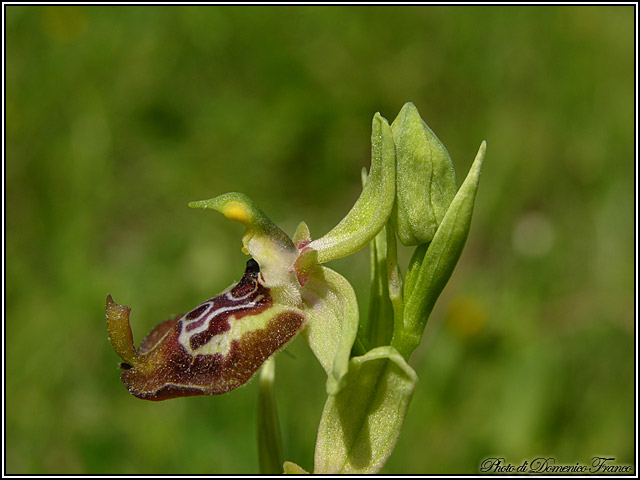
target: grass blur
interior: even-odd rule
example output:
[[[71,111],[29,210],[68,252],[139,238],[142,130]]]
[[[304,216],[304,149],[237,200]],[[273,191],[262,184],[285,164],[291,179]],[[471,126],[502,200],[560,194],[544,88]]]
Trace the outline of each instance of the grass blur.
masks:
[[[360,192],[360,168],[369,164],[371,118],[377,110],[391,122],[406,101],[412,101],[452,154],[460,184],[483,138],[489,143],[469,240],[459,264],[430,319],[424,342],[410,360],[420,378],[401,438],[383,473],[476,473],[481,459],[498,455],[514,463],[550,455],[560,464],[589,463],[594,455],[612,456],[621,464],[634,462],[634,6],[445,7],[6,6],[6,473],[163,474],[194,473],[257,473],[256,382],[223,396],[186,398],[151,404],[130,396],[118,378],[118,359],[108,342],[104,317],[105,295],[132,308],[132,325],[137,343],[155,324],[202,302],[241,277],[246,259],[239,249],[242,227],[213,213],[187,208],[187,203],[231,191],[245,192],[290,235],[303,218],[317,238],[344,216]],[[277,360],[276,389],[286,458],[311,470],[316,431],[324,400],[324,374],[300,338]],[[368,251],[331,264],[354,284],[363,315],[368,305]],[[400,252],[405,266],[411,252]]]

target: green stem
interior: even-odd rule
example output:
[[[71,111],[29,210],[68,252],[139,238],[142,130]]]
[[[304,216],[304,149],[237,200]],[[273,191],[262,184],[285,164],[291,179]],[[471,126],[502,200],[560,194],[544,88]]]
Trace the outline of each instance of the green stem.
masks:
[[[393,331],[395,332],[397,326],[402,326],[404,306],[403,291],[403,283],[402,278],[397,261],[397,244],[395,230],[389,221],[386,226],[387,264],[387,271],[388,291],[392,306],[393,312]]]
[[[283,470],[283,457],[280,430],[273,386],[275,375],[275,360],[271,357],[263,365],[260,375],[260,381],[258,405],[258,443],[259,469],[261,474],[281,474]]]

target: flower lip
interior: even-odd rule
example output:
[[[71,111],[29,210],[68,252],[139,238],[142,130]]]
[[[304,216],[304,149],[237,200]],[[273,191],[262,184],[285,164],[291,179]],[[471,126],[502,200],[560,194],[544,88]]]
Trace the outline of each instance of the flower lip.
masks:
[[[115,303],[109,295],[107,302],[107,321],[111,342],[123,361],[119,365],[123,371],[121,377],[130,392],[136,397],[155,401],[184,396],[222,394],[241,386],[250,379],[264,361],[286,345],[306,324],[306,316],[303,311],[275,302],[269,288],[263,284],[258,263],[251,258],[247,263],[243,277],[238,283],[185,314],[159,324],[142,341],[138,349],[134,349],[129,320],[129,308]]]

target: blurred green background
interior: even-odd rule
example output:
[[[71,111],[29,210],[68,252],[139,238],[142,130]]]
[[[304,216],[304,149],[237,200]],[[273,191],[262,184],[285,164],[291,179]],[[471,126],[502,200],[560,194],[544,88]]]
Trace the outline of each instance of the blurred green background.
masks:
[[[634,462],[634,7],[460,7],[306,7],[6,6],[6,473],[174,474],[183,473],[257,473],[256,382],[220,397],[183,398],[153,404],[130,396],[119,379],[118,359],[108,343],[104,318],[105,296],[131,307],[135,341],[168,316],[186,311],[241,278],[246,258],[240,251],[241,226],[216,214],[187,208],[187,202],[231,191],[246,192],[290,235],[303,218],[317,238],[346,214],[360,192],[360,168],[369,164],[371,119],[377,110],[392,122],[405,101],[412,101],[450,151],[461,182],[483,138],[489,145],[467,247],[428,324],[424,342],[410,360],[420,378],[401,438],[383,473],[476,473],[482,458],[499,455],[514,463],[550,455],[562,464],[589,463],[594,454],[612,456],[621,464]],[[316,431],[324,400],[324,373],[299,338],[278,359],[276,385],[286,458],[311,470]],[[353,283],[364,315],[368,307],[368,251],[331,264]],[[400,252],[405,266],[410,251]]]

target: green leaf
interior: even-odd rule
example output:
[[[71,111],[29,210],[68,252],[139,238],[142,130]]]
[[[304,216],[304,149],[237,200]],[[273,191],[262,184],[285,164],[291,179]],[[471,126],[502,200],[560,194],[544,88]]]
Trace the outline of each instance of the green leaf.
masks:
[[[451,158],[446,148],[434,133],[422,119],[414,103],[407,102],[391,126],[396,148],[396,200],[391,217],[401,242],[405,245],[417,245],[427,243],[431,241],[456,192],[455,172]]]
[[[307,475],[310,473],[306,471],[301,467],[293,462],[288,461],[284,461],[283,468],[284,474],[298,474]]]
[[[371,169],[366,183],[360,196],[352,208],[336,227],[322,237],[311,242],[308,247],[317,251],[318,262],[322,263],[349,255],[359,250],[368,244],[386,223],[393,206],[395,194],[395,148],[391,128],[386,119],[376,112],[372,125],[372,152]]]
[[[302,332],[310,347],[328,375],[326,388],[328,393],[336,393],[342,386],[342,380],[348,369],[351,349],[357,334],[359,317],[357,300],[351,284],[342,276],[329,268],[322,266],[317,266],[310,275],[302,292],[303,300],[303,309],[308,316],[307,325]]]
[[[257,418],[259,466],[261,474],[277,474],[281,473],[283,461],[281,438],[273,385],[275,376],[275,361],[272,356],[263,364],[260,375],[258,403],[258,420]]]
[[[316,446],[314,473],[327,474],[343,473],[364,474],[379,472],[392,452],[397,442],[417,380],[416,374],[403,358],[393,347],[386,346],[373,349],[365,355],[352,358],[346,380],[346,386],[335,395],[329,396],[324,408],[319,428]]]
[[[405,358],[420,344],[428,318],[436,301],[449,279],[458,261],[467,238],[471,222],[480,173],[486,150],[486,142],[483,141],[467,176],[451,204],[433,239],[420,259],[424,247],[418,247],[411,262],[404,291],[405,295],[405,303],[402,328],[395,328],[392,343]]]

